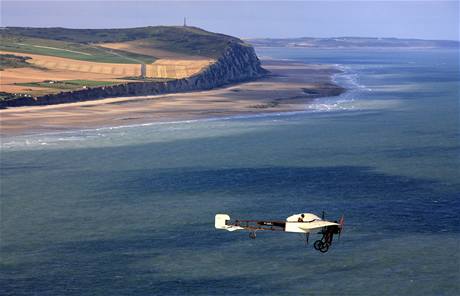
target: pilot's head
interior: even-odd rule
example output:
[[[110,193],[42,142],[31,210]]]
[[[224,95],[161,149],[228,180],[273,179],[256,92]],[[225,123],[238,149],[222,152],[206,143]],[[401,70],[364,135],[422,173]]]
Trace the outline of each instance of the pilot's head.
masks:
[[[305,215],[303,214],[301,214],[301,216],[303,219]]]

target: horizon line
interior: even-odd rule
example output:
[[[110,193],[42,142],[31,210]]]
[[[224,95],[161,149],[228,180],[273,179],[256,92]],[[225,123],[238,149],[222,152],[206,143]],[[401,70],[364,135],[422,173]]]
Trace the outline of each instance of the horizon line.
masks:
[[[432,41],[448,41],[460,43],[460,39],[428,39],[413,37],[400,37],[388,36],[384,37],[380,36],[363,36],[353,35],[331,36],[325,36],[319,37],[307,36],[285,37],[246,37],[230,35],[231,34],[213,31],[196,26],[191,25],[187,25],[186,27],[199,29],[214,33],[227,35],[233,37],[239,38],[243,40],[266,39],[270,39],[274,40],[279,39],[301,39],[305,38],[324,39],[352,38],[363,38],[386,39],[415,40]],[[78,27],[48,26],[0,26],[1,30],[8,28],[25,28],[44,29],[59,28],[63,29],[88,30],[99,30],[122,29],[147,28],[150,27],[185,27],[182,25],[150,25],[150,26],[116,27],[113,27],[86,28]]]

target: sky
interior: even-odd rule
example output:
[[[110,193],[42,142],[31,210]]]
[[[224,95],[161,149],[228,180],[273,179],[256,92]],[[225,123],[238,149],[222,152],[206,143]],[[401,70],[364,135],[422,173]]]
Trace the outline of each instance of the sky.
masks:
[[[103,28],[166,25],[182,25],[185,16],[189,25],[200,27],[210,31],[222,33],[244,38],[338,37],[343,36],[410,38],[459,40],[459,0],[451,1],[444,0],[432,1],[378,1],[374,0],[362,1],[331,0],[321,1],[200,1],[90,1],[5,1],[1,0],[1,26],[63,27],[78,28]]]

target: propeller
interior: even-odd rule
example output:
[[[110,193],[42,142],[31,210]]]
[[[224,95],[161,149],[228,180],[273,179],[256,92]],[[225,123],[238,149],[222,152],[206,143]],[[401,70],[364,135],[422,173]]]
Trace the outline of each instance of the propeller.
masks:
[[[339,221],[339,230],[338,237],[340,241],[340,237],[342,232],[344,228],[344,215],[342,215]]]

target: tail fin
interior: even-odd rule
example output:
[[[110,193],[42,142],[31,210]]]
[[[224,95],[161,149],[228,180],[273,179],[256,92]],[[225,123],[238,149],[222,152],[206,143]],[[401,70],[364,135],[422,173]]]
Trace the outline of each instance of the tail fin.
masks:
[[[228,227],[226,224],[226,222],[230,220],[230,216],[226,214],[216,214],[215,217],[215,228],[218,229],[227,229]]]

